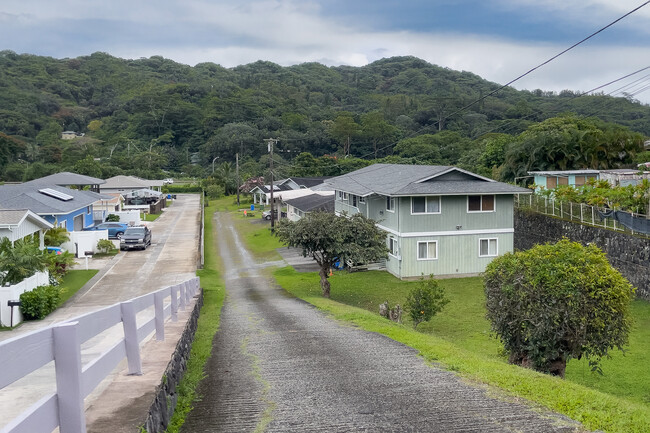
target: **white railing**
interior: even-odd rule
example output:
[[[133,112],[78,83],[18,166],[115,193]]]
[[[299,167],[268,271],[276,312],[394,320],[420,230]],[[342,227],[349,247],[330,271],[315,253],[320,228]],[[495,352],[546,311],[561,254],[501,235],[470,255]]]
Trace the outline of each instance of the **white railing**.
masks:
[[[606,209],[582,203],[576,203],[557,200],[533,194],[515,195],[515,206],[521,209],[528,209],[540,213],[558,218],[583,224],[623,232],[642,237],[650,237],[645,234],[637,232],[623,225],[612,218],[606,218],[601,216],[600,212]],[[632,216],[640,218],[647,218],[644,214],[631,213]]]
[[[199,290],[199,278],[194,279],[89,313],[59,324],[21,336],[10,339],[0,343],[0,390],[53,362],[56,381],[56,391],[41,398],[3,427],[1,433],[22,433],[51,432],[58,427],[61,433],[86,433],[84,400],[126,356],[129,375],[142,375],[140,343],[155,330],[156,340],[164,340],[164,322],[167,317],[176,322],[178,309],[184,309]],[[106,351],[82,364],[81,344],[121,323],[124,335]],[[152,306],[155,316],[138,325],[136,314]]]

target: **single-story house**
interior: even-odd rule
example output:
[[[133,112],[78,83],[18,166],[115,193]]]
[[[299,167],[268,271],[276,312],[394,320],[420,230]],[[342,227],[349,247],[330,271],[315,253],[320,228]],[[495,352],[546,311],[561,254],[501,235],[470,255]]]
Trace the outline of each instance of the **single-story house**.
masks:
[[[581,186],[587,183],[587,181],[591,179],[598,180],[601,172],[599,170],[587,169],[582,170],[573,170],[551,171],[529,171],[528,174],[534,177],[534,184],[538,187],[542,187],[546,189],[553,189],[560,185]]]
[[[100,191],[100,185],[106,182],[102,179],[70,172],[61,172],[37,179],[39,183],[68,187],[72,187],[72,189],[84,189],[86,188],[94,192],[99,193]]]
[[[637,185],[644,179],[650,179],[650,171],[646,171],[643,169],[612,169],[610,170],[602,170],[600,173],[600,179],[608,181],[613,186],[620,186]]]
[[[315,177],[311,178],[301,177],[296,177],[292,178],[282,179],[274,182],[273,189],[274,199],[276,202],[281,199],[283,192],[304,189],[332,191],[325,182],[325,181],[331,177]],[[271,192],[270,185],[259,185],[252,188],[250,192],[253,196],[254,203],[257,204],[257,203],[269,205]]]
[[[93,218],[96,224],[98,224],[105,221],[108,215],[114,213],[123,211],[124,197],[118,193],[112,193],[110,194],[102,194],[103,198],[93,204]]]
[[[31,211],[26,209],[0,209],[0,239],[4,238],[8,238],[12,243],[31,235],[38,234],[40,248],[44,249],[44,232],[53,227],[52,224]]]
[[[21,184],[0,186],[0,209],[28,209],[55,226],[66,227],[68,231],[79,231],[94,225],[93,214],[93,204],[99,200],[112,198],[91,191],[72,189],[47,183],[41,183],[39,179]]]
[[[470,276],[482,273],[493,258],[513,250],[514,222],[514,194],[531,194],[529,189],[495,181],[456,167],[390,164],[375,164],[347,174],[330,179],[326,182],[335,190],[335,213],[348,215],[360,213],[376,221],[379,228],[386,232],[386,241],[389,253],[385,269],[399,278],[418,278],[422,275],[449,276]]]
[[[334,212],[334,191],[329,192],[313,193],[293,198],[284,198],[283,200],[287,207],[287,218],[292,221],[296,221],[302,218],[307,214],[314,211]]]
[[[163,184],[163,180],[148,180],[133,176],[118,175],[105,180],[105,183],[100,186],[100,192],[104,194],[119,193],[124,195],[136,190],[149,189],[157,191],[161,191]]]
[[[326,180],[331,178],[331,176],[323,176],[319,177],[292,177],[285,179],[283,184],[287,185],[292,189],[308,188],[312,188],[324,183]]]

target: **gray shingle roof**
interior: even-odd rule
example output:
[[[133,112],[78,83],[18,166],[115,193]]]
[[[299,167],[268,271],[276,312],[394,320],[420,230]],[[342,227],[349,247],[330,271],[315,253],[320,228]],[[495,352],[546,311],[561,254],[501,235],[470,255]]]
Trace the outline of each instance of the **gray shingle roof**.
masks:
[[[53,226],[48,222],[32,212],[26,209],[12,210],[4,209],[0,209],[0,227],[15,226],[19,225],[25,218],[30,218],[34,221],[39,225],[45,228],[49,228]]]
[[[37,179],[25,183],[37,183],[41,184],[65,186],[72,185],[98,185],[106,182],[102,179],[70,172],[60,172]]]
[[[297,184],[304,187],[309,188],[316,186],[331,178],[331,176],[322,176],[320,177],[293,177],[289,178]]]
[[[90,191],[76,190],[54,185],[48,185],[31,182],[15,185],[6,185],[0,186],[0,208],[5,209],[28,209],[37,214],[42,215],[47,215],[66,214],[91,205],[102,198],[102,195]],[[39,190],[46,187],[68,195],[72,196],[72,200],[64,201],[39,192]]]
[[[430,195],[496,194],[529,194],[530,190],[486,178],[452,166],[435,166],[392,164],[374,164],[365,168],[325,181],[335,189],[361,196],[376,194],[391,196]]]
[[[151,180],[143,179],[133,176],[118,175],[110,178],[106,179],[104,184],[100,188],[100,190],[112,189],[129,188],[140,189],[145,188],[149,188],[153,186],[162,186],[162,180]]]
[[[305,196],[285,200],[286,203],[304,212],[308,212],[316,210],[322,210],[330,212],[334,212],[334,204],[335,196],[333,195],[310,194]]]

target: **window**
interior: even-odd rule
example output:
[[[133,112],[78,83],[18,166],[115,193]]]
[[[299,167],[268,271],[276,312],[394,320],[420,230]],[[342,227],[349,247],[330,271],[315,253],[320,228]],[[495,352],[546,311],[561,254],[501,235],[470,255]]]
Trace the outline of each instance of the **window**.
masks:
[[[495,195],[472,195],[468,197],[468,212],[491,212],[495,210]]]
[[[366,202],[365,197],[361,196],[357,199],[359,199],[359,203],[365,204]]]
[[[348,199],[348,193],[344,192],[342,194],[342,199],[343,201],[347,201]]]
[[[485,239],[479,239],[479,257],[489,257],[498,255],[498,242],[497,238],[487,238]]]
[[[352,205],[353,207],[357,207],[357,203],[358,197],[356,195],[352,195]]]
[[[387,211],[394,212],[395,210],[395,199],[392,197],[388,197],[387,195],[386,200],[386,209]]]
[[[398,252],[397,242],[396,238],[391,236],[389,239],[388,245],[389,249],[389,254],[397,258]]]
[[[434,197],[411,197],[412,207],[411,212],[412,214],[425,213],[440,213],[440,196]]]
[[[418,252],[417,260],[433,260],[437,259],[437,241],[423,241],[417,243]]]

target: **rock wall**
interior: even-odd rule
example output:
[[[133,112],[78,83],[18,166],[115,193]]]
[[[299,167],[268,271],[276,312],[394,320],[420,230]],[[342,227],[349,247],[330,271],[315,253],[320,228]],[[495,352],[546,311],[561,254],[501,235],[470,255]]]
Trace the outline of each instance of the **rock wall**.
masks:
[[[583,225],[524,210],[515,209],[514,228],[514,248],[522,250],[528,249],[536,244],[559,241],[563,236],[573,241],[578,242],[584,245],[593,243],[603,250],[606,254],[610,263],[637,288],[636,296],[650,301],[650,241],[642,238],[601,228]]]
[[[161,433],[165,431],[174,412],[178,398],[176,389],[186,370],[187,362],[197,327],[200,310],[203,304],[203,291],[200,290],[199,295],[191,315],[188,320],[163,377],[160,384],[156,389],[155,398],[150,409],[144,427],[147,433]]]

